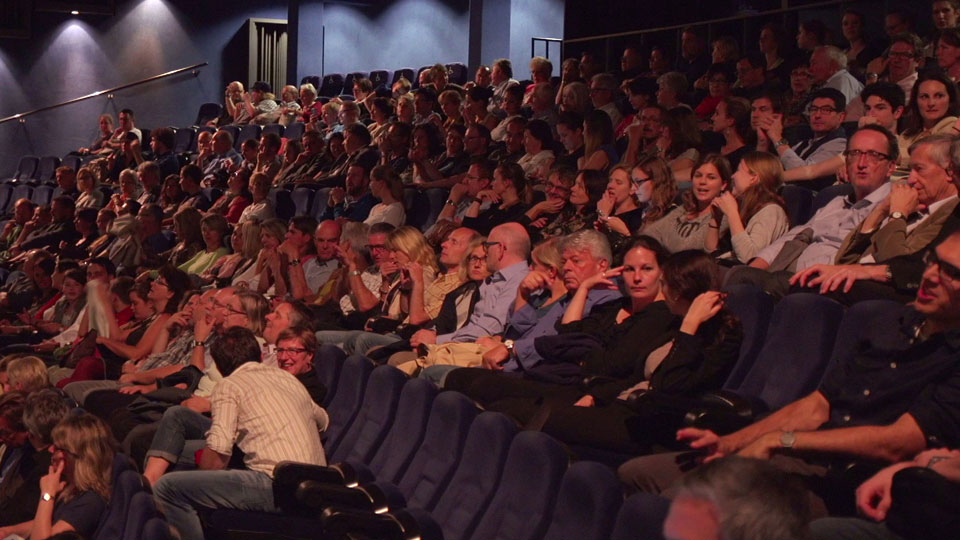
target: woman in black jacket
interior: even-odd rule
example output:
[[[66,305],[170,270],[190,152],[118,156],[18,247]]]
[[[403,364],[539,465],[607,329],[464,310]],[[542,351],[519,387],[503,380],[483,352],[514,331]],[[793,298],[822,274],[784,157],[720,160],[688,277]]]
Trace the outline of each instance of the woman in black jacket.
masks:
[[[553,403],[546,405],[550,409],[542,429],[564,442],[626,453],[644,452],[653,443],[668,444],[674,440],[684,412],[697,396],[720,388],[738,358],[742,334],[740,322],[723,307],[723,293],[717,292],[720,283],[717,265],[709,255],[698,251],[684,251],[671,256],[662,267],[661,292],[672,313],[682,318],[681,323],[659,338],[653,350],[637,359],[634,372],[630,376],[613,380],[596,378],[585,385],[583,395],[574,403]]]

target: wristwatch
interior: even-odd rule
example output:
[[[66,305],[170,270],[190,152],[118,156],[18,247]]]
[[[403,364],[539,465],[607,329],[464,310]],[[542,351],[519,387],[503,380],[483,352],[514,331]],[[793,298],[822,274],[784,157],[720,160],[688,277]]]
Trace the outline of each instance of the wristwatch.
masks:
[[[358,276],[362,275],[362,272],[358,270],[354,270],[349,273],[350,276]]]
[[[790,146],[790,142],[786,139],[784,138],[777,141],[776,140],[775,146],[777,147],[787,145],[785,146]]]
[[[782,448],[788,449],[793,448],[795,443],[796,439],[795,433],[791,431],[783,431],[780,436],[780,444]]]
[[[293,259],[288,262],[288,266],[293,266],[298,265],[300,264],[300,260],[297,258],[298,259]]]
[[[193,344],[195,348],[196,347],[203,347],[205,346],[205,342],[203,340],[195,339]]]
[[[514,340],[508,339],[503,342],[503,344],[507,349],[507,350],[512,352],[514,347]]]
[[[906,219],[906,217],[902,212],[896,211],[892,213],[891,212],[890,217],[892,219]]]
[[[44,493],[42,494],[41,499],[43,501],[47,501],[48,502],[53,500],[55,498],[49,493]]]

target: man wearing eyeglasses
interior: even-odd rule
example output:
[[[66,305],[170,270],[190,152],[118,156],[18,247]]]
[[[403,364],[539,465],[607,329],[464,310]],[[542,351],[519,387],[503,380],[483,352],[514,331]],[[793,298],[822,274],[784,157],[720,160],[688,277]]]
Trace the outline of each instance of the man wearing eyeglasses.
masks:
[[[817,165],[837,157],[842,153],[847,143],[846,133],[841,127],[845,117],[846,99],[840,91],[830,88],[823,88],[812,93],[807,111],[809,115],[809,125],[813,133],[813,138],[803,140],[792,146],[788,140],[784,138],[782,116],[772,115],[758,119],[758,126],[762,133],[758,134],[759,143],[757,147],[758,151],[775,151],[780,157],[781,162],[786,172],[785,181],[797,181],[804,179],[802,185],[816,191],[833,184],[836,176],[824,170],[801,176],[790,175],[791,170],[802,171],[813,171]]]
[[[885,57],[878,58],[870,62],[867,67],[866,79],[868,84],[880,81],[887,81],[896,84],[902,88],[905,96],[909,96],[918,77],[919,62],[922,57],[922,44],[920,38],[912,33],[902,33],[893,36]]]
[[[960,309],[960,234],[954,233],[930,251],[915,301],[907,306],[878,307],[850,340],[859,345],[836,358],[815,392],[734,433],[720,436],[708,430],[689,428],[678,431],[677,440],[687,441],[698,455],[671,453],[635,458],[619,468],[620,479],[642,491],[660,492],[678,480],[684,466],[705,455],[707,461],[730,455],[769,460],[771,464],[807,479],[815,516],[850,512],[855,499],[853,489],[861,479],[856,474],[878,469],[877,464],[909,460],[925,449],[960,445]]]
[[[896,136],[878,125],[869,125],[860,129],[848,141],[846,166],[847,176],[854,189],[853,196],[834,198],[822,208],[806,223],[795,226],[784,235],[759,252],[758,256],[751,261],[749,267],[736,267],[728,273],[727,283],[755,283],[777,297],[789,293],[791,275],[818,264],[831,264],[844,240],[890,193],[891,185],[888,180],[895,168],[899,150]]]

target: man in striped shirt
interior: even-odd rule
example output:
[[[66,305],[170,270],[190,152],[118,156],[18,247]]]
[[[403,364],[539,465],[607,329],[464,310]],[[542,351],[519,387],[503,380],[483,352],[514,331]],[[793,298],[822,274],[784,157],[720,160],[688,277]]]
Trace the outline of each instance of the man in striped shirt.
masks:
[[[198,471],[174,472],[165,475],[154,485],[154,492],[168,519],[184,539],[204,538],[196,508],[234,508],[243,510],[276,511],[272,486],[273,470],[277,463],[286,460],[325,466],[326,460],[320,439],[320,431],[326,429],[329,419],[325,411],[314,403],[304,386],[291,374],[278,368],[260,364],[261,349],[253,333],[246,328],[232,327],[211,344],[211,354],[224,379],[218,384],[211,397],[212,425],[206,437],[206,446],[202,452]],[[244,453],[247,470],[225,470],[235,445]]]

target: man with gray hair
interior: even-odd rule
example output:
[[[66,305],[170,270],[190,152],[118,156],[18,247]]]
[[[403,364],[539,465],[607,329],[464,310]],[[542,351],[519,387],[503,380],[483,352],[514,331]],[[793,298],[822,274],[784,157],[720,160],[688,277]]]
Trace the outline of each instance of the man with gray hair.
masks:
[[[617,126],[622,119],[622,115],[616,105],[616,96],[619,86],[614,76],[608,73],[601,73],[593,76],[590,82],[590,96],[594,107],[606,113],[611,119],[613,126]]]
[[[815,49],[810,59],[810,72],[815,85],[819,85],[823,88],[832,88],[841,92],[844,96],[847,104],[853,104],[865,86],[847,71],[847,56],[842,50],[833,46],[820,46]],[[857,121],[863,114],[856,106],[846,107],[846,121],[851,122]]]
[[[593,229],[582,229],[560,240],[559,249],[562,258],[561,277],[566,293],[546,313],[542,313],[543,295],[550,292],[549,287],[550,277],[540,270],[532,270],[521,282],[512,305],[508,328],[502,343],[498,341],[491,343],[492,347],[483,356],[483,368],[461,369],[447,378],[445,386],[453,385],[459,388],[467,388],[475,378],[488,371],[525,371],[539,364],[543,358],[533,345],[536,338],[557,333],[556,326],[561,319],[582,281],[611,267],[612,255],[609,243],[605,235]],[[589,292],[585,308],[585,315],[589,313],[593,306],[621,297],[620,291],[607,289],[594,289]],[[492,339],[488,337],[477,342]]]
[[[809,512],[807,500],[796,479],[762,461],[737,457],[731,457],[709,463],[682,479],[663,526],[663,533],[668,539],[691,540],[699,538],[721,538],[732,540],[764,539],[769,540],[793,540],[806,537]]]

